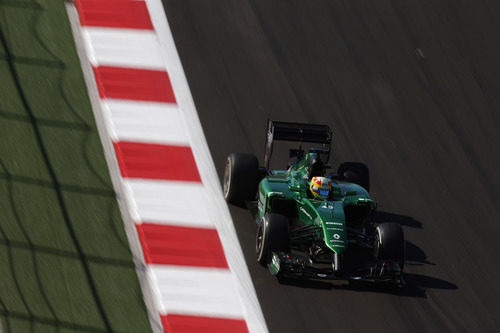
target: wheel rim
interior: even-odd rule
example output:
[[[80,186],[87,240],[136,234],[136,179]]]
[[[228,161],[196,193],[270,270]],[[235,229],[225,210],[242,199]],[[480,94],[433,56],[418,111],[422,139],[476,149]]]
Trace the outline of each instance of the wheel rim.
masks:
[[[231,164],[229,158],[227,158],[225,167],[223,183],[223,189],[224,197],[227,198],[229,193],[230,185]]]
[[[377,229],[377,234],[375,235],[374,244],[374,256],[376,259],[380,259],[380,238]]]
[[[263,230],[262,223],[260,223],[258,227],[256,238],[256,255],[259,260],[262,252],[263,238]]]

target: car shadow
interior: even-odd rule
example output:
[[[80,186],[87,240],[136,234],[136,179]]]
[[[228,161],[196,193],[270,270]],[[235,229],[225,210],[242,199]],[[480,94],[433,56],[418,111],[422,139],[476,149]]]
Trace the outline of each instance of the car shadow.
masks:
[[[391,213],[382,211],[377,211],[374,216],[374,220],[376,223],[389,222],[394,222],[399,224],[404,227],[410,227],[419,229],[423,229],[423,226],[421,222],[416,220],[413,218],[408,216]]]
[[[414,273],[404,273],[403,277],[405,281],[405,285],[380,284],[364,283],[361,282],[351,283],[347,281],[337,281],[337,282],[318,280],[312,280],[292,278],[278,278],[279,284],[302,288],[324,290],[343,290],[357,292],[362,292],[381,293],[404,297],[427,298],[426,293],[428,289],[457,290],[458,286],[448,281],[441,279]]]
[[[413,243],[407,240],[406,241],[406,249],[405,264],[407,267],[410,266],[417,266],[430,265],[435,266],[436,264],[428,260],[428,258],[424,251],[419,247]]]

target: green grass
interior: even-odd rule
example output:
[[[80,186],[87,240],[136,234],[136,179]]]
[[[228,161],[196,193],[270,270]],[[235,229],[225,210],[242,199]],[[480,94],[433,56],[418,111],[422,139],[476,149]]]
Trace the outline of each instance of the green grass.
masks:
[[[121,332],[150,332],[148,319],[127,240],[107,169],[62,0],[0,0],[0,126],[0,312],[4,332],[99,332],[111,330]]]

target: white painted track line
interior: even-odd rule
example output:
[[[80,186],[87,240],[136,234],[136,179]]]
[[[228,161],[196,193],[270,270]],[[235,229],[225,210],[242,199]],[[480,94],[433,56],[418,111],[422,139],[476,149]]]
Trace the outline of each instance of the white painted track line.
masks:
[[[165,11],[161,0],[146,0],[152,22],[159,39],[161,51],[166,62],[175,95],[185,121],[192,150],[203,182],[205,186],[210,208],[210,217],[214,222],[220,237],[228,263],[236,281],[236,290],[244,305],[246,322],[250,332],[269,332],[245,261],[228,207],[223,198],[222,191],[213,160],[206,140],[203,131],[182,65],[177,51],[170,27],[165,16]]]

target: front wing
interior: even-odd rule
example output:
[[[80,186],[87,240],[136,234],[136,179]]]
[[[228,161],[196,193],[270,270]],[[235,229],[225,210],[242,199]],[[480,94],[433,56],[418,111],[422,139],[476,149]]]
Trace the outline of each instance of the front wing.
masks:
[[[268,265],[271,274],[280,277],[315,279],[338,280],[347,280],[351,282],[359,282],[377,284],[390,284],[405,285],[405,281],[402,275],[402,271],[398,262],[390,261],[375,260],[369,263],[364,267],[353,273],[347,274],[343,273],[342,270],[336,270],[333,266],[329,268],[317,268],[304,257],[299,255],[281,252],[273,252],[271,261]]]

